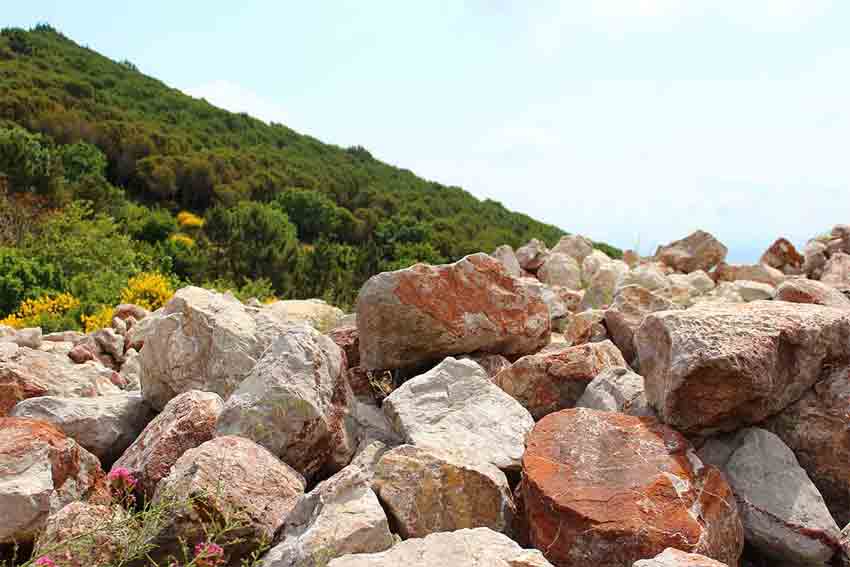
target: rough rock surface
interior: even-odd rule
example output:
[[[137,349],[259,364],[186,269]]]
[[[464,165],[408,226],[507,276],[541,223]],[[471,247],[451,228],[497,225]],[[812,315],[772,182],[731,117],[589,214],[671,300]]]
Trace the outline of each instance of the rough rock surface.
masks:
[[[777,287],[774,296],[773,300],[799,303],[814,304],[846,310],[850,310],[850,299],[832,286],[819,281],[799,278],[787,280]]]
[[[293,324],[308,324],[321,332],[325,332],[333,328],[344,315],[342,310],[319,299],[310,299],[306,300],[286,300],[276,301],[264,307],[281,320]]]
[[[110,466],[138,436],[154,415],[138,391],[90,398],[64,398],[49,396],[33,398],[19,402],[13,409],[9,416],[42,420],[55,426],[77,442],[84,448],[99,458],[104,466]]]
[[[354,396],[348,384],[343,352],[330,338],[307,326],[292,326],[282,333],[263,355],[255,367],[226,402],[217,424],[217,435],[237,435],[251,439],[263,446],[304,475],[310,477],[327,465],[338,463],[336,471],[349,462],[355,448],[347,437],[344,420]]]
[[[666,548],[664,552],[651,559],[646,559],[635,562],[633,567],[728,567],[727,564],[711,559],[702,555],[687,553],[674,548]]]
[[[159,545],[153,559],[158,560],[175,551],[182,537],[191,548],[205,540],[203,527],[198,520],[199,514],[218,514],[222,517],[238,519],[242,527],[229,535],[245,538],[244,542],[231,548],[229,565],[236,566],[258,547],[258,542],[263,539],[270,540],[304,493],[305,481],[298,473],[280,461],[264,448],[247,439],[230,435],[213,439],[185,452],[172,467],[170,474],[159,483],[153,501],[154,506],[170,501],[186,502],[186,505],[170,505],[168,517],[158,538]]]
[[[480,460],[491,463],[504,470],[519,470],[525,441],[534,424],[532,417],[520,404],[491,382],[482,368],[470,360],[457,360],[450,357],[428,372],[406,382],[385,399],[383,408],[395,430],[410,444],[440,449],[449,447],[476,455]]]
[[[425,536],[431,533],[467,528],[486,527],[499,532],[509,532],[512,527],[515,511],[507,478],[504,473],[492,464],[475,461],[475,455],[456,454],[450,451],[403,445],[385,453],[379,461],[374,478],[374,485],[379,498],[391,515],[398,532],[405,539]]]
[[[593,252],[593,245],[592,241],[585,237],[578,235],[567,235],[562,237],[552,250],[552,253],[558,253],[565,254],[573,258],[581,265],[584,259]]]
[[[326,564],[330,560],[347,554],[380,552],[390,548],[394,543],[386,515],[370,485],[369,470],[354,463],[318,485],[298,503],[279,530],[275,538],[278,543],[263,558],[262,567],[313,567]]]
[[[161,311],[145,319],[151,326],[144,331],[146,337],[140,355],[142,392],[146,400],[157,410],[161,410],[170,399],[181,393],[194,389],[215,392],[225,400],[251,370],[270,343],[288,325],[276,317],[271,310],[261,309],[250,310],[230,294],[221,294],[195,287],[187,287],[178,291]]]
[[[486,373],[490,378],[494,378],[501,371],[511,366],[511,362],[502,355],[485,353],[472,353],[474,354],[464,356],[457,358],[460,360],[468,359],[476,363],[484,369]]]
[[[550,253],[545,243],[537,239],[532,239],[530,242],[516,250],[516,257],[522,269],[534,272],[545,262]]]
[[[503,264],[507,273],[514,277],[522,277],[522,269],[515,253],[512,247],[508,245],[501,245],[491,255]]]
[[[370,278],[360,291],[357,302],[357,313],[362,364],[371,369],[399,368],[439,359],[445,356],[483,351],[514,356],[536,351],[549,342],[550,324],[549,310],[539,294],[507,273],[500,262],[485,254],[472,254],[453,264],[438,266],[419,264],[407,269],[382,273]]]
[[[525,356],[500,373],[493,379],[494,383],[521,404],[537,419],[557,410],[573,407],[591,381],[603,371],[610,368],[627,366],[619,350],[609,341],[598,342],[563,348],[550,347],[537,354]]]
[[[129,530],[125,523],[128,515],[123,508],[77,501],[70,503],[48,517],[43,530],[38,536],[33,556],[38,557],[45,555],[56,559],[60,567],[91,567],[117,564],[124,555]]]
[[[608,333],[605,323],[605,311],[600,309],[589,309],[568,317],[563,327],[563,334],[566,344],[574,346],[592,342],[600,342],[608,339]]]
[[[817,487],[824,498],[835,520],[842,526],[850,522],[850,412],[850,368],[843,366],[832,370],[800,399],[766,422],[763,426],[777,435],[793,450],[800,464]]]
[[[629,272],[629,268],[624,262],[617,260],[613,260],[599,268],[590,280],[580,305],[580,310],[607,308],[612,302],[617,289],[621,284],[624,277]]]
[[[12,342],[0,343],[0,416],[6,415],[17,402],[24,399],[40,396],[79,397],[92,397],[101,395],[116,394],[122,391],[116,384],[116,373],[94,361],[83,364],[74,364],[67,356],[18,346]]]
[[[739,305],[701,305],[686,310],[657,312],[647,316],[635,336],[648,399],[662,420],[685,434],[707,434],[720,431],[729,431],[760,422],[800,398],[819,379],[823,368],[848,358],[847,345],[850,340],[850,316],[847,312],[822,306],[770,301],[758,301]]]
[[[597,565],[630,567],[634,561],[651,557],[672,546],[691,553],[697,553],[736,566],[743,547],[743,532],[732,493],[721,473],[715,467],[703,465],[683,436],[652,418],[641,418],[615,413],[578,408],[551,414],[538,422],[529,438],[527,450],[523,458],[523,507],[531,544],[542,551],[552,563],[559,566]]]
[[[103,495],[105,477],[96,457],[88,452],[52,425],[40,421],[21,418],[0,418],[0,526],[0,544],[17,542],[23,544],[33,541],[43,527],[49,515],[70,502]]]
[[[723,472],[735,495],[747,542],[759,551],[765,557],[810,565],[826,564],[832,557],[838,547],[839,529],[829,512],[820,494],[799,464],[791,450],[775,435],[763,429],[747,428],[734,434],[708,440],[698,452],[703,462],[716,466]]]
[[[576,290],[581,288],[581,268],[577,261],[571,256],[560,253],[551,253],[539,269],[537,275],[541,282],[553,286],[559,286]]]
[[[742,301],[747,302],[761,300],[771,300],[775,292],[775,287],[769,284],[750,280],[738,280],[733,283],[735,291],[741,298]]]
[[[799,253],[790,241],[784,238],[779,238],[768,248],[760,258],[759,263],[767,265],[779,270],[788,275],[797,274],[801,273],[803,265],[804,259]]]
[[[662,293],[670,287],[671,283],[657,263],[648,263],[636,267],[624,275],[622,283],[623,286],[636,285],[651,291],[658,291]]]
[[[786,278],[782,272],[765,264],[745,265],[731,265],[724,263],[720,263],[712,274],[716,282],[744,280],[753,281],[771,285],[775,287],[783,282]]]
[[[552,567],[538,550],[523,549],[514,541],[502,534],[486,528],[477,528],[437,533],[421,538],[406,540],[381,553],[348,555],[331,561],[327,567],[433,567],[437,566],[450,567]]]
[[[582,262],[582,278],[584,283],[588,285],[601,267],[606,265],[612,262],[612,259],[606,254],[600,250],[594,249]]]
[[[582,395],[576,403],[576,407],[581,407],[605,411],[618,412],[635,416],[648,416],[655,417],[655,412],[649,404],[646,398],[643,377],[624,367],[615,367],[604,370],[590,382]]]
[[[360,365],[359,341],[359,334],[356,325],[337,326],[326,334],[336,343],[345,354],[348,368],[353,368]]]
[[[815,279],[819,279],[823,273],[823,269],[827,261],[827,246],[823,243],[817,240],[810,240],[806,245],[804,249],[804,260],[803,271],[809,277]]]
[[[829,259],[824,266],[820,281],[837,289],[844,290],[850,290],[850,255],[843,252],[838,252],[831,255]]]
[[[620,350],[625,360],[631,364],[636,360],[637,352],[634,343],[634,334],[646,315],[652,312],[675,309],[675,304],[645,288],[635,285],[629,285],[622,288],[617,292],[611,305],[605,312],[605,324],[612,341]]]
[[[113,468],[122,467],[128,469],[137,481],[137,490],[142,494],[151,497],[158,482],[167,475],[174,464],[188,449],[194,448],[213,438],[218,417],[223,407],[223,402],[217,394],[192,390],[179,395],[168,402],[162,412],[155,417],[115,463]]]
[[[707,271],[724,260],[728,251],[726,247],[708,232],[698,230],[687,237],[664,246],[660,246],[656,252],[655,258],[680,272],[688,273],[698,270],[703,270]]]

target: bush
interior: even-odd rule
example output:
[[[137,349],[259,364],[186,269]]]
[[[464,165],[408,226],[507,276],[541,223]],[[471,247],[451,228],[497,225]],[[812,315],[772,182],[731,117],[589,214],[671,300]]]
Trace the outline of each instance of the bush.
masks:
[[[171,281],[163,275],[158,273],[142,273],[130,278],[125,288],[121,293],[120,299],[122,303],[131,303],[152,311],[161,308],[173,296],[174,292]]]
[[[69,293],[62,293],[53,296],[47,295],[32,299],[28,299],[21,303],[16,313],[10,315],[0,320],[0,324],[18,328],[41,326],[54,328],[56,327],[49,322],[54,319],[60,319],[64,321],[66,315],[80,307],[80,301]]]
[[[58,292],[63,289],[63,279],[59,270],[52,264],[39,261],[33,258],[27,257],[15,249],[9,248],[0,248],[0,315],[12,313],[24,300]]]
[[[80,318],[83,326],[84,333],[90,333],[109,326],[111,325],[114,309],[112,306],[103,305],[90,315],[83,314]]]

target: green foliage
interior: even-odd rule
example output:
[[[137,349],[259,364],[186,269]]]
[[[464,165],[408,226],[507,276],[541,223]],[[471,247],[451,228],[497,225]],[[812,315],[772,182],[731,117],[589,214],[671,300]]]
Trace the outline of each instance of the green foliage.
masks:
[[[44,295],[55,293],[64,288],[62,274],[53,264],[40,261],[26,256],[16,249],[0,247],[0,316],[11,314],[25,299],[32,299]]]
[[[0,175],[7,178],[10,189],[14,192],[36,192],[42,194],[49,194],[54,187],[59,172],[58,163],[48,141],[41,135],[31,133],[19,127],[0,128]]]
[[[72,183],[77,182],[82,179],[89,176],[100,177],[105,177],[107,165],[107,161],[105,155],[94,145],[84,142],[78,142],[73,144],[69,144],[61,147],[59,153],[62,162],[64,175],[67,180]]]

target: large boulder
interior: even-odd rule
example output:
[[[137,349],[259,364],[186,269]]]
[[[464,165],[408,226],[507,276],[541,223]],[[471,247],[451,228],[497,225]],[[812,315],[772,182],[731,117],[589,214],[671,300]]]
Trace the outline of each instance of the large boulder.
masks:
[[[104,466],[110,466],[138,436],[154,415],[137,391],[91,398],[66,398],[47,396],[28,399],[20,402],[13,408],[10,416],[41,420],[52,424],[100,459]]]
[[[617,292],[611,305],[605,312],[605,324],[612,340],[622,353],[624,359],[631,364],[635,361],[637,353],[634,343],[634,334],[647,314],[658,311],[675,309],[676,305],[667,299],[643,287],[635,285],[627,285]]]
[[[530,242],[516,250],[516,257],[522,269],[533,272],[540,268],[549,256],[550,252],[545,243],[537,239],[532,239]]]
[[[840,366],[825,373],[824,378],[807,391],[803,397],[764,423],[763,427],[773,432],[793,450],[800,464],[817,487],[824,498],[833,516],[841,526],[850,522],[850,412],[850,367]]]
[[[536,354],[525,356],[495,376],[494,383],[526,408],[535,420],[558,410],[573,407],[591,381],[605,369],[628,366],[620,351],[608,340],[602,342],[562,347],[550,347]]]
[[[665,246],[659,246],[655,254],[655,258],[674,269],[681,272],[688,273],[698,270],[708,271],[713,267],[724,261],[728,251],[726,247],[708,232],[698,230],[683,239],[675,241]]]
[[[842,290],[850,290],[850,255],[843,252],[838,252],[831,255],[825,265],[821,276],[820,281],[837,289]]]
[[[732,283],[734,290],[743,302],[763,300],[768,300],[772,299],[775,293],[775,287],[769,284],[750,280],[737,280]]]
[[[504,473],[492,464],[476,461],[476,455],[455,454],[448,447],[444,450],[403,445],[385,453],[379,461],[374,478],[374,485],[379,498],[392,517],[398,532],[405,539],[425,536],[431,533],[449,531],[466,528],[487,527],[499,532],[509,532],[513,523],[515,510],[508,481]]]
[[[693,554],[684,552],[674,548],[666,548],[664,552],[651,559],[646,559],[635,562],[633,567],[729,567],[727,564],[719,562],[699,554]]]
[[[589,239],[580,235],[567,235],[562,237],[552,250],[552,253],[556,253],[565,254],[573,258],[581,265],[584,259],[593,252],[593,242]]]
[[[686,434],[708,434],[721,431],[730,431],[762,421],[800,398],[819,378],[823,369],[838,361],[846,360],[850,329],[850,316],[847,312],[822,306],[770,301],[757,301],[738,305],[700,305],[686,310],[656,312],[647,316],[635,335],[635,339],[649,402],[656,409],[661,420]]]
[[[226,402],[217,425],[217,435],[236,435],[248,438],[260,444],[304,475],[310,477],[326,466],[339,469],[350,461],[354,448],[347,438],[345,419],[354,397],[347,380],[344,353],[330,338],[307,326],[295,326],[289,328],[274,341],[250,373]]]
[[[136,550],[127,545],[131,530],[127,512],[122,507],[74,501],[49,516],[42,531],[38,536],[32,557],[48,556],[57,559],[59,567],[91,567],[107,565],[122,565]]]
[[[500,262],[485,254],[472,254],[453,264],[437,266],[419,264],[407,269],[382,273],[370,278],[360,291],[357,302],[357,316],[362,364],[371,369],[401,368],[439,359],[448,355],[465,354],[480,351],[516,356],[536,351],[549,342],[550,324],[549,311],[539,294],[508,274]]]
[[[722,263],[717,266],[712,275],[716,282],[744,280],[758,282],[771,285],[775,287],[783,282],[787,278],[782,272],[765,264],[745,265],[731,265]]]
[[[113,469],[123,468],[128,470],[137,482],[136,487],[140,494],[151,497],[159,481],[167,476],[172,467],[185,451],[196,447],[213,438],[218,417],[223,407],[223,402],[217,394],[192,390],[179,395],[168,402],[162,412],[150,422],[114,464]]]
[[[313,567],[326,564],[332,559],[349,554],[374,553],[389,549],[395,542],[390,530],[387,517],[376,495],[370,487],[370,476],[367,470],[354,463],[318,485],[297,504],[278,531],[274,541],[279,542],[263,558],[261,567]]]
[[[384,400],[383,408],[394,428],[407,443],[419,446],[439,449],[451,447],[459,451],[474,454],[482,461],[491,463],[504,470],[519,470],[526,439],[534,424],[532,417],[519,403],[491,382],[483,369],[471,360],[457,360],[450,357],[428,372],[406,382]]]
[[[310,299],[306,300],[287,300],[275,301],[264,308],[274,314],[276,318],[291,324],[307,324],[322,332],[326,332],[331,329],[345,316],[342,310],[319,299]]]
[[[657,291],[663,293],[670,288],[671,283],[667,276],[656,263],[647,263],[634,268],[623,276],[622,281],[622,286],[636,285],[651,291]]]
[[[779,301],[798,303],[814,304],[846,310],[850,310],[850,299],[842,293],[833,287],[820,281],[803,278],[795,278],[786,280],[776,288],[773,299]]]
[[[804,248],[804,259],[803,270],[806,275],[811,278],[816,279],[820,278],[828,258],[827,253],[827,245],[817,239],[808,241]]]
[[[708,440],[698,452],[703,462],[716,466],[723,472],[735,495],[747,542],[766,557],[809,565],[824,565],[832,558],[838,546],[839,529],[829,512],[821,495],[799,464],[793,453],[776,435],[760,428],[746,428],[736,433]]]
[[[594,249],[590,254],[583,259],[582,264],[582,277],[584,284],[588,285],[601,267],[607,265],[613,261],[609,256],[600,250]]]
[[[550,414],[538,422],[529,438],[527,450],[523,458],[523,507],[530,543],[543,551],[549,561],[558,566],[601,565],[608,567],[630,567],[634,561],[651,557],[672,546],[691,553],[698,553],[735,566],[743,549],[743,532],[732,492],[718,469],[703,464],[682,435],[652,418],[577,408]]]
[[[422,538],[406,540],[381,553],[347,555],[330,561],[327,567],[433,567],[437,566],[452,567],[480,566],[495,567],[552,567],[539,551],[521,548],[518,544],[506,536],[487,528],[476,528],[445,532],[434,533]]]
[[[537,276],[541,282],[553,286],[560,286],[570,289],[577,290],[581,288],[581,268],[577,261],[571,256],[560,253],[552,253],[540,267],[537,273]]]
[[[802,271],[804,259],[791,242],[785,238],[779,238],[764,252],[759,261],[760,264],[764,264],[779,270],[788,275],[800,274]]]
[[[521,277],[523,272],[516,255],[512,247],[508,245],[501,245],[491,255],[502,263],[507,273],[514,277]]]
[[[580,304],[580,310],[595,309],[603,309],[608,307],[612,302],[617,289],[621,286],[623,279],[629,272],[628,266],[623,262],[619,260],[612,260],[599,268],[590,280],[587,288]]]
[[[45,422],[22,418],[8,418],[0,418],[0,528],[0,544],[14,543],[25,544],[32,542],[44,526],[49,515],[71,502],[91,498],[102,498],[105,494],[105,478],[97,458],[55,427]]]
[[[65,355],[52,353],[19,346],[10,342],[0,342],[0,417],[6,415],[19,400],[40,396],[77,397],[90,397],[120,393],[120,377],[112,370],[93,360],[84,364],[76,364]]]
[[[226,400],[250,371],[265,350],[282,330],[289,326],[277,317],[272,310],[247,308],[230,294],[222,294],[195,287],[187,287],[178,291],[161,311],[145,319],[149,326],[145,331],[144,345],[140,351],[141,386],[144,397],[155,409],[161,410],[169,400],[179,394],[193,389],[214,392]]]
[[[615,367],[605,369],[590,382],[582,395],[576,403],[576,407],[580,407],[605,411],[618,412],[635,416],[648,416],[655,417],[655,412],[647,401],[646,396],[643,377],[624,367]]]
[[[262,447],[245,438],[227,436],[215,438],[183,454],[172,467],[170,474],[158,484],[152,503],[153,507],[164,507],[167,516],[158,524],[162,527],[156,539],[157,547],[150,553],[153,560],[160,561],[177,552],[181,545],[188,545],[190,549],[206,540],[205,528],[198,518],[207,517],[217,518],[239,525],[228,534],[229,538],[241,540],[225,549],[229,557],[229,566],[237,566],[259,548],[262,542],[271,541],[276,532],[304,494],[305,484],[303,477]]]

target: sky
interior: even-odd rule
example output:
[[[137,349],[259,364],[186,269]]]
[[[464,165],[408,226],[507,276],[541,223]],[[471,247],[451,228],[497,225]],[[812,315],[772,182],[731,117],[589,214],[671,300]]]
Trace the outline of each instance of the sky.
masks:
[[[461,186],[480,198],[488,198],[570,231],[646,254],[699,228],[710,231],[729,247],[731,262],[753,262],[780,235],[799,245],[839,223],[850,223],[850,32],[850,2],[818,0],[714,0],[456,1],[341,0],[287,1],[149,0],[144,2],[29,0],[4,3],[0,25],[28,27],[46,21],[76,41],[115,59],[132,61],[145,73],[218,106],[287,125],[303,133],[340,146],[362,145],[378,158],[444,184]]]

